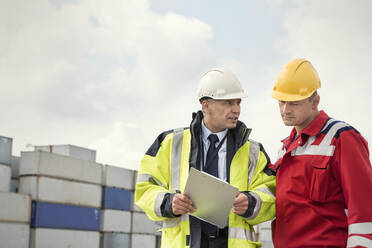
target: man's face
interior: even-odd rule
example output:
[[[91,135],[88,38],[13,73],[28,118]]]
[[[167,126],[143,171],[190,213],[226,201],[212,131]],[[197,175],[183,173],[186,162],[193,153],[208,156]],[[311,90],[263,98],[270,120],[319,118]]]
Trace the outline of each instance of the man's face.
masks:
[[[236,127],[237,123],[240,113],[240,107],[241,99],[233,99],[229,100],[205,100],[203,107],[205,114],[205,118],[204,120],[207,127],[213,132],[219,132],[225,130],[226,128],[230,129]]]
[[[308,126],[313,119],[315,111],[317,111],[317,105],[312,98],[308,98],[303,100],[297,101],[279,101],[280,113],[284,123],[287,126],[294,126],[300,130]]]

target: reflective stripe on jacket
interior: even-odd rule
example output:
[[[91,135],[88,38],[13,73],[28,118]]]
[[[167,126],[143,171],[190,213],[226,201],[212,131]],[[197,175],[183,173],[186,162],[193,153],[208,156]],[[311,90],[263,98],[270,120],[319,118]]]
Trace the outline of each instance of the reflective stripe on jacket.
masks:
[[[297,136],[294,128],[290,136],[283,141],[283,146],[280,151],[278,160],[273,168],[277,170],[277,215],[273,227],[274,246],[279,248],[296,247],[372,247],[372,213],[371,209],[372,203],[371,197],[372,187],[372,172],[367,143],[356,129],[344,122],[330,118],[321,110],[317,117],[304,129]]]
[[[166,193],[175,193],[177,189],[183,192],[187,179],[190,166],[200,169],[198,154],[200,139],[200,123],[203,115],[199,112],[194,118],[190,129],[178,129],[161,134],[143,157],[138,173],[135,195],[135,203],[147,214],[150,219],[163,222],[162,235],[162,247],[200,247],[200,225],[199,220],[186,214],[179,217],[172,218],[162,217],[161,206]],[[256,203],[253,207],[251,215],[247,218],[234,214],[231,210],[229,216],[229,226],[228,243],[229,247],[260,247],[261,243],[256,241],[257,237],[254,232],[253,225],[272,219],[275,215],[275,177],[272,170],[268,168],[269,160],[262,147],[259,143],[248,140],[250,130],[240,121],[236,128],[229,130],[227,142],[227,161],[228,181],[242,191],[249,191]]]

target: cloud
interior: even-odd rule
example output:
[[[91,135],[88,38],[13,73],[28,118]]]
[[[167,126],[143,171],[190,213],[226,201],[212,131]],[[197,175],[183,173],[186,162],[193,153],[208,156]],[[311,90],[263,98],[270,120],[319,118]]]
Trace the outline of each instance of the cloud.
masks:
[[[372,129],[370,125],[370,112],[369,107],[372,103],[369,93],[372,89],[369,78],[370,59],[372,55],[370,47],[372,40],[372,31],[370,27],[370,14],[372,10],[372,2],[363,0],[353,1],[342,0],[338,1],[309,1],[295,0],[288,2],[271,0],[272,7],[283,11],[283,28],[286,33],[276,40],[276,49],[281,56],[279,61],[273,61],[267,68],[267,76],[265,82],[272,82],[272,86],[281,68],[291,60],[300,57],[309,59],[317,70],[322,82],[322,87],[319,91],[321,98],[320,108],[325,110],[332,117],[343,120],[351,124],[371,143],[372,138]],[[271,157],[275,162],[276,156],[273,147],[277,147],[276,142],[285,137],[289,134],[290,128],[283,126],[276,103],[264,98],[255,100],[249,107],[248,111],[260,117],[253,119],[252,125],[258,125],[253,135],[263,142]],[[272,91],[268,87],[267,96]]]
[[[370,28],[370,14],[372,10],[372,2],[363,0],[353,1],[342,0],[337,2],[333,1],[294,1],[295,7],[288,15],[285,20],[284,27],[288,35],[282,42],[284,48],[287,52],[287,57],[304,57],[310,59],[320,75],[322,87],[319,91],[321,95],[321,105],[333,116],[349,122],[362,131],[368,139],[372,140],[372,131],[369,123],[368,110],[372,102],[369,94],[372,90],[372,86],[369,79],[370,75],[370,60],[372,53],[370,46],[372,42],[372,32]]]
[[[15,137],[14,144],[15,154],[23,149],[26,143],[41,144],[70,143],[83,146],[93,146],[97,148],[98,160],[124,163],[124,156],[133,162],[133,157],[143,150],[157,134],[152,133],[150,138],[143,140],[143,135],[138,131],[149,129],[159,131],[165,120],[157,116],[170,116],[169,111],[188,109],[179,99],[188,99],[192,103],[195,77],[202,73],[203,69],[211,58],[211,52],[207,44],[213,37],[213,29],[208,25],[194,18],[187,18],[179,14],[170,12],[163,15],[153,12],[147,0],[105,1],[40,1],[33,3],[16,0],[3,3],[0,9],[0,36],[6,38],[0,39],[0,79],[3,96],[0,102],[4,135]],[[138,145],[132,145],[138,133]],[[122,145],[124,152],[117,152]],[[179,123],[176,119],[168,123]],[[137,128],[127,128],[132,124]]]

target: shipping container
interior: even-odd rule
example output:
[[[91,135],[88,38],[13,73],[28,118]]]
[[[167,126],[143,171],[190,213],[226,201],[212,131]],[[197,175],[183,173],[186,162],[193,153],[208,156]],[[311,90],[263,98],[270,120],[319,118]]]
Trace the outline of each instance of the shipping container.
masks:
[[[11,175],[12,179],[17,179],[19,174],[19,169],[20,157],[15,156],[11,156]]]
[[[104,171],[103,176],[103,185],[112,187],[123,188],[129,190],[133,190],[134,188],[134,171],[132,170],[114,166],[106,165],[103,168]]]
[[[122,232],[127,233],[131,232],[131,212],[125,211],[116,210],[112,210],[106,209],[107,210],[102,210],[102,214],[101,231],[108,232]]]
[[[75,158],[82,160],[85,160],[95,162],[96,160],[96,151],[82,147],[77,146],[68,144],[64,145],[53,145],[39,146],[35,146],[35,151],[44,151],[67,156]]]
[[[11,163],[12,145],[12,138],[1,136],[0,137],[0,164],[10,165]]]
[[[30,223],[31,205],[31,197],[28,195],[4,192],[0,192],[0,222],[13,222],[26,223]]]
[[[99,248],[99,244],[100,236],[99,232],[90,231],[68,230],[56,229],[36,228],[32,228],[31,231],[30,244],[30,248]]]
[[[10,192],[16,193],[18,192],[19,180],[17,179],[11,179],[10,190]]]
[[[11,176],[11,167],[8,165],[0,164],[0,192],[10,192]]]
[[[131,239],[132,248],[156,248],[156,237],[155,235],[141,234],[132,234]]]
[[[102,243],[100,247],[101,248],[131,248],[130,235],[131,234],[126,233],[108,232],[104,232],[102,235]],[[147,248],[145,247],[138,247],[141,248]]]
[[[101,205],[101,186],[95,184],[91,184],[71,181],[59,179],[40,176],[21,176],[19,184],[19,192],[25,194],[31,194],[33,200],[50,202],[55,203],[60,203],[72,205],[76,205],[99,208]]]
[[[132,215],[132,232],[134,233],[151,234],[155,234],[160,228],[160,226],[155,223],[156,222],[150,220],[146,215],[145,213],[141,213],[133,212]]]
[[[31,227],[53,228],[58,229],[67,229],[84,230],[99,231],[100,225],[100,210],[97,208],[93,208],[59,204],[43,202],[38,202],[32,201],[31,223]]]
[[[102,184],[102,165],[94,162],[82,160],[62,155],[55,154],[46,152],[34,151],[36,152],[22,152],[20,164],[19,175],[39,175],[50,176],[65,179],[69,179],[89,183]]]
[[[102,208],[105,209],[115,209],[119,210],[130,211],[131,209],[132,192],[124,189],[115,188],[111,187],[103,187],[102,190]]]
[[[29,248],[29,244],[30,230],[29,224],[18,223],[0,222],[0,248]]]

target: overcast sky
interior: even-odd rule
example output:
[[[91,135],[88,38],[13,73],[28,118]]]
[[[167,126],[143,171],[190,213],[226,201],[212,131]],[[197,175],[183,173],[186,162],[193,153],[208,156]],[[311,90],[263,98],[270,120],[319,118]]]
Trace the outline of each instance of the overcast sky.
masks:
[[[291,128],[283,126],[276,101],[269,96],[278,73],[282,67],[294,58],[300,57],[309,59],[318,71],[322,82],[320,107],[331,116],[349,122],[371,143],[372,137],[371,112],[372,100],[371,66],[372,50],[372,2],[368,0],[311,0],[237,0],[233,1],[209,0],[47,0],[0,0],[0,135],[13,138],[13,155],[20,156],[20,151],[31,150],[26,145],[72,144],[97,150],[97,162],[136,169],[143,154],[161,132],[169,129],[188,126],[191,120],[191,113],[200,109],[196,96],[196,90],[200,77],[212,67],[225,66],[236,74],[249,96],[243,100],[240,119],[253,129],[251,138],[262,143],[274,162],[281,140],[289,134]]]

